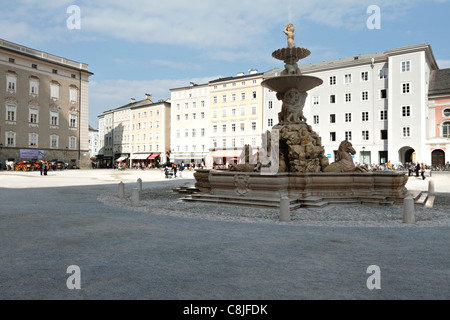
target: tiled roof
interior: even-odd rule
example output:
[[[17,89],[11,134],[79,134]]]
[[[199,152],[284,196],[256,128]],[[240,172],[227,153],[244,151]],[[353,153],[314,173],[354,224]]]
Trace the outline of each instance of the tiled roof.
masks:
[[[450,68],[445,69],[433,70],[432,70],[430,74],[429,87],[429,95],[446,94],[450,94]]]

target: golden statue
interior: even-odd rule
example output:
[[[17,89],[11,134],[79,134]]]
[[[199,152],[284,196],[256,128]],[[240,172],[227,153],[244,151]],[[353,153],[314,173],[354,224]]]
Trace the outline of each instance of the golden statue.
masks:
[[[287,36],[288,46],[290,48],[291,48],[295,47],[294,38],[294,28],[292,23],[288,23],[290,24],[287,24],[283,31]]]

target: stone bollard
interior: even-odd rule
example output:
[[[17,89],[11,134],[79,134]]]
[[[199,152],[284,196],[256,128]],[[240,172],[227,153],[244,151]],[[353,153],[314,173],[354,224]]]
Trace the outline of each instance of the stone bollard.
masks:
[[[131,206],[136,207],[140,206],[139,205],[140,197],[140,193],[138,188],[133,188],[131,194]]]
[[[280,209],[279,220],[283,222],[287,222],[291,221],[291,217],[289,203],[290,201],[288,197],[286,196],[282,196],[280,199]]]
[[[142,191],[142,179],[139,178],[137,181],[137,188],[141,193]]]
[[[430,194],[435,192],[434,186],[434,182],[433,180],[429,180],[428,187],[428,193]]]
[[[414,199],[410,196],[409,196],[404,199],[403,218],[403,223],[410,224],[415,224],[415,210]]]
[[[118,197],[121,199],[123,199],[125,195],[125,187],[123,182],[120,182],[118,188]]]

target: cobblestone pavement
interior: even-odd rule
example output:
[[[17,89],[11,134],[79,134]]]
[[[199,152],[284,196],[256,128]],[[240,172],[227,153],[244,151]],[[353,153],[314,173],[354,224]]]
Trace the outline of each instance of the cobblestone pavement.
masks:
[[[401,207],[378,211],[376,207],[354,206],[332,206],[319,210],[297,210],[291,223],[279,222],[273,210],[185,203],[179,201],[180,194],[172,193],[172,188],[193,183],[192,172],[183,173],[184,179],[165,179],[159,171],[70,170],[65,172],[49,172],[49,176],[40,178],[39,173],[0,172],[0,299],[181,299],[232,300],[375,299],[450,299],[450,254],[448,248],[450,237],[448,218],[450,205],[448,175],[434,175],[436,199],[433,209],[417,208],[418,223],[414,225],[401,224]],[[128,195],[137,178],[143,179],[143,201],[139,207],[133,209],[126,200],[117,199],[117,183],[124,181]],[[66,285],[69,275],[66,268],[75,264],[81,269],[81,290],[69,290]],[[381,289],[368,290],[368,267],[374,265],[380,268]],[[410,179],[407,186],[411,190],[426,190],[429,179]]]

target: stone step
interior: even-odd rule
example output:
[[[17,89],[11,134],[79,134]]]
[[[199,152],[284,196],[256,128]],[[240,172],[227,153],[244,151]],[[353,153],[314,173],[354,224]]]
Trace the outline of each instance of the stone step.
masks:
[[[205,194],[199,193],[195,193],[191,195],[192,198],[203,199],[221,200],[228,201],[248,201],[270,203],[279,204],[280,200],[281,199],[273,198],[249,197],[249,196],[244,197],[240,196],[223,195]],[[297,203],[297,199],[289,199],[289,204],[293,204]]]
[[[203,197],[194,197],[190,196],[192,197],[187,197],[180,199],[187,202],[199,202],[213,204],[217,204],[234,205],[256,207],[267,208],[280,209],[280,203],[271,201],[263,201],[252,199],[227,199]],[[290,211],[296,210],[303,206],[299,203],[290,201],[292,202],[289,205]]]
[[[317,202],[313,202],[305,203],[301,204],[301,207],[304,208],[321,208],[326,206],[330,204],[329,203],[325,201],[319,201]]]
[[[420,206],[424,206],[426,202],[428,197],[428,193],[424,192],[422,192],[419,198],[415,199],[415,205]]]
[[[426,202],[425,203],[425,207],[428,208],[432,208],[434,204],[435,198],[435,196],[428,196],[428,198]]]

